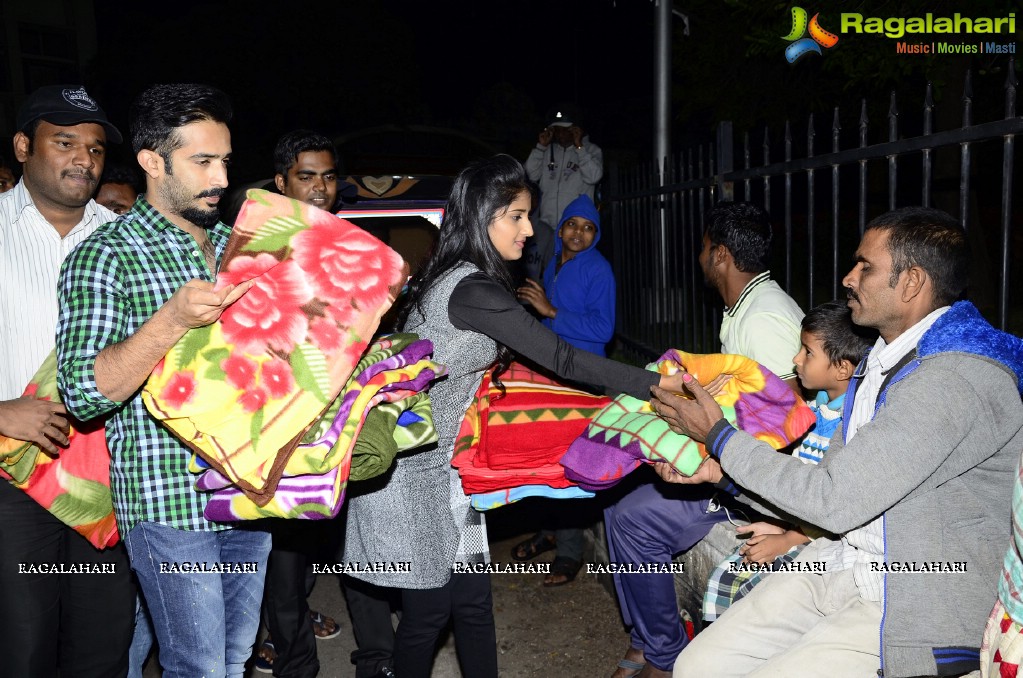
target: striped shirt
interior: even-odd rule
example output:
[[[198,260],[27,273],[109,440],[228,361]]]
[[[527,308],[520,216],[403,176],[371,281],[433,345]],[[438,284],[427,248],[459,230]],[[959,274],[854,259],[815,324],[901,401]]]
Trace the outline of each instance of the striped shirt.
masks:
[[[164,524],[178,529],[217,530],[229,527],[208,522],[202,515],[208,498],[193,488],[194,477],[187,469],[192,451],[148,412],[138,392],[123,404],[106,399],[97,389],[94,372],[95,358],[103,348],[132,336],[179,288],[192,279],[214,281],[203,255],[192,236],[170,223],[142,197],[115,223],[104,225],[68,257],[61,271],[59,285],[58,384],[68,410],[83,420],[112,414],[105,427],[111,454],[111,484],[115,515],[122,535],[142,521]],[[220,222],[207,232],[215,248],[218,266],[230,233],[230,227]]]
[[[100,224],[117,218],[116,214],[90,200],[85,206],[82,220],[63,238],[38,210],[24,183],[20,181],[15,188],[0,196],[0,401],[19,397],[53,347],[57,316],[57,279],[61,263],[74,248],[97,229]]]
[[[845,393],[829,402],[828,392],[822,390],[818,392],[816,398],[805,402],[815,414],[815,427],[805,435],[799,446],[793,450],[792,455],[798,458],[805,463],[819,464],[822,460],[829,447],[831,438],[841,422]]]

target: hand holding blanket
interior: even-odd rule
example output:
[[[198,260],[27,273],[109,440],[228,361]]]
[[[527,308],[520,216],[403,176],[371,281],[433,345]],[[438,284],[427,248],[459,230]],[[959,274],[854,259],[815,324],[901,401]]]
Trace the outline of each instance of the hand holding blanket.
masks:
[[[90,422],[84,425],[73,420],[68,446],[55,457],[43,452],[34,444],[0,436],[0,478],[8,480],[61,521],[79,533],[97,548],[113,546],[119,539],[113,511],[109,472],[110,455],[106,443],[103,422]],[[24,392],[24,396],[61,403],[56,384],[56,352],[51,352]]]
[[[692,476],[708,455],[703,444],[671,431],[648,402],[621,394],[595,417],[584,433],[575,441],[561,460],[566,476],[586,489],[596,490],[612,486],[644,462],[666,461],[683,475]],[[733,376],[715,398],[720,405],[727,420],[746,432],[778,449],[799,440],[814,423],[814,414],[786,383],[758,363],[742,356],[722,354],[698,355],[672,349],[646,368],[664,374],[673,374],[683,368],[704,385],[722,373]]]
[[[141,394],[149,410],[217,471],[259,503],[268,502],[291,455],[314,420],[339,393],[406,278],[407,267],[398,254],[357,226],[299,201],[264,191],[251,190],[233,229],[217,281],[218,288],[252,279],[256,283],[212,325],[188,331],[153,372]]]

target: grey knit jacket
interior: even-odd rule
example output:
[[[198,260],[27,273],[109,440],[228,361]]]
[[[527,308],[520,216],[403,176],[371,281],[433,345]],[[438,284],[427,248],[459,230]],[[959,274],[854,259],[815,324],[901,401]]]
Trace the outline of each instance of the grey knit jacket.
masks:
[[[848,444],[840,427],[822,464],[810,466],[778,453],[741,431],[726,437],[713,430],[707,444],[720,454],[721,466],[737,485],[765,499],[771,507],[839,535],[883,516],[886,564],[966,561],[966,572],[930,573],[889,573],[885,575],[883,614],[879,636],[881,663],[879,674],[891,678],[927,675],[957,675],[977,668],[979,647],[986,621],[997,599],[996,586],[1010,533],[1012,483],[1023,446],[1023,405],[1019,396],[1023,377],[1023,341],[993,329],[968,302],[958,302],[920,340],[917,358],[899,371],[879,397],[873,420],[860,428]],[[856,383],[851,384],[846,399],[847,413],[851,411]]]

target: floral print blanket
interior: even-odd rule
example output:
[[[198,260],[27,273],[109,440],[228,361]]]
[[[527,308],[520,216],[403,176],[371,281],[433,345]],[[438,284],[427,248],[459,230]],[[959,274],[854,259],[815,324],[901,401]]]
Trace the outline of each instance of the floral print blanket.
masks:
[[[99,549],[115,545],[119,538],[113,511],[109,472],[110,457],[105,438],[104,423],[95,421],[84,424],[72,420],[68,446],[55,457],[44,452],[34,444],[0,436],[0,476],[27,494],[59,520],[79,533]],[[56,384],[56,353],[51,352],[24,392],[25,397],[60,402]]]
[[[413,334],[395,334],[377,340],[359,362],[354,376],[320,419],[315,422],[289,459],[271,500],[262,505],[255,502],[220,473],[212,469],[204,470],[196,485],[197,489],[213,492],[204,513],[207,519],[215,521],[251,520],[266,517],[313,519],[331,518],[337,515],[343,502],[348,480],[367,479],[387,471],[397,452],[437,441],[429,399],[425,392],[430,382],[445,372],[440,365],[428,359],[434,349],[432,343]],[[192,460],[200,471],[203,463],[197,458]]]
[[[235,225],[217,277],[217,288],[254,279],[255,285],[210,326],[190,330],[170,351],[145,384],[142,395],[147,408],[215,470],[259,505],[269,502],[289,460],[313,422],[330,406],[347,382],[381,319],[407,280],[408,267],[397,253],[356,225],[301,202],[262,190],[250,190]]]

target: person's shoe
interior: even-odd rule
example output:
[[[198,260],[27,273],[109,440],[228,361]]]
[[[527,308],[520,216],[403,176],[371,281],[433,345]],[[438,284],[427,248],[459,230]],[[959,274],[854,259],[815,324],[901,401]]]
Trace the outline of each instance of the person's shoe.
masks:
[[[521,562],[531,560],[540,554],[557,548],[555,537],[546,535],[542,532],[538,532],[533,536],[517,544],[512,548],[511,557],[515,560]]]
[[[391,668],[385,667],[375,674],[372,678],[396,678],[396,675]]]
[[[258,672],[269,674],[273,672],[273,663],[276,658],[276,650],[269,636],[261,643],[252,666]]]
[[[543,582],[543,587],[557,587],[573,582],[581,568],[581,562],[573,559],[562,556],[558,556],[551,562],[549,573],[545,578]]]
[[[340,625],[332,618],[322,614],[318,611],[310,610],[310,616],[314,633],[317,640],[326,640],[336,638],[341,632]]]

